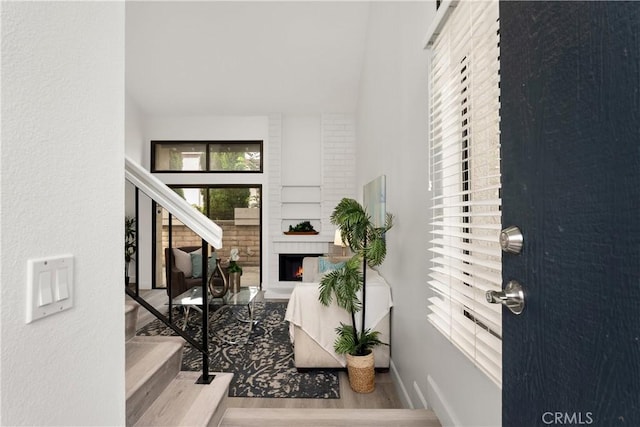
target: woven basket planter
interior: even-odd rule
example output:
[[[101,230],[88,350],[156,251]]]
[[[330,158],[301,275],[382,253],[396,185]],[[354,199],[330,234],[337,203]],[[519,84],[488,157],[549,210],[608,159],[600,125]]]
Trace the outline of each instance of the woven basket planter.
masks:
[[[352,390],[358,393],[370,393],[374,391],[375,387],[375,365],[373,352],[371,352],[367,355],[363,356],[355,356],[348,354],[346,356],[349,381]]]

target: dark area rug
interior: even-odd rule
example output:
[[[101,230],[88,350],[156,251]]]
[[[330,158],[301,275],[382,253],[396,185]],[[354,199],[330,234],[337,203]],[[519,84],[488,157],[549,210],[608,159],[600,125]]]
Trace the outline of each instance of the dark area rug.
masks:
[[[330,370],[316,370],[300,373],[295,369],[292,345],[289,340],[288,322],[284,321],[286,302],[268,302],[256,303],[255,318],[259,321],[249,336],[247,332],[249,324],[240,322],[237,317],[247,317],[247,306],[227,306],[211,308],[209,324],[209,349],[210,353],[209,366],[211,372],[227,372],[235,373],[229,389],[229,397],[307,398],[340,398],[338,373]],[[184,348],[182,370],[189,371],[198,371],[202,369],[202,355],[187,343]],[[155,320],[138,331],[136,335],[176,335],[159,320]],[[186,331],[201,343],[201,313],[192,309],[189,315]],[[183,326],[184,315],[176,308],[174,314],[179,327]],[[228,344],[225,340],[242,341],[236,345]],[[248,335],[248,342],[244,344]]]

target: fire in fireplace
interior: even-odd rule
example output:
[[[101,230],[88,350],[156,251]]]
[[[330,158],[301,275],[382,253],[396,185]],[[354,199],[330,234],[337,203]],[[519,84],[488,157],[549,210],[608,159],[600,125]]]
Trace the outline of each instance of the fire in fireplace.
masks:
[[[315,257],[322,256],[322,254],[279,254],[279,281],[302,281],[303,267],[303,257]]]

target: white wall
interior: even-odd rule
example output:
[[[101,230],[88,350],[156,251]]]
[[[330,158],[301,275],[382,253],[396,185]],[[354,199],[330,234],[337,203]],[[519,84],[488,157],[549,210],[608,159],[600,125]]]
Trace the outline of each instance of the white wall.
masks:
[[[133,160],[141,164],[148,164],[149,154],[148,144],[145,137],[144,130],[144,116],[137,103],[127,92],[125,98],[125,154]]]
[[[407,406],[422,407],[425,397],[444,425],[501,425],[501,391],[427,322],[427,299],[430,295],[427,286],[430,207],[428,185],[428,52],[423,49],[422,41],[435,12],[435,2],[375,2],[371,4],[367,49],[361,83],[358,114],[357,183],[359,188],[380,174],[387,175],[387,209],[396,215],[395,227],[388,233],[388,256],[380,271],[392,286],[394,303],[392,327],[392,352],[393,370],[399,379],[399,391],[405,395]]]
[[[124,149],[124,2],[81,3],[71,2],[2,2],[2,125],[0,210],[2,255],[0,317],[2,324],[0,425],[123,425],[125,420],[124,372],[123,237],[124,197],[123,161]],[[66,254],[75,255],[74,308],[25,325],[27,259]]]
[[[138,105],[128,93],[125,93],[125,153],[128,157],[141,164],[146,163],[149,156],[144,133],[143,115]],[[125,182],[125,212],[127,216],[135,217],[135,188],[130,182]],[[136,282],[135,271],[135,263],[133,260],[129,267],[129,275],[132,282]],[[143,199],[145,206],[149,203]],[[150,205],[147,209],[149,211]]]
[[[143,116],[136,102],[127,94],[125,96],[125,154],[133,160],[141,164],[148,163],[148,144],[145,139],[143,127]],[[131,216],[135,216],[134,186],[129,183],[125,184],[125,210],[127,215]]]
[[[296,115],[288,114],[283,116],[282,144],[281,151],[282,177],[282,185],[305,186],[319,186],[321,182],[321,115]]]

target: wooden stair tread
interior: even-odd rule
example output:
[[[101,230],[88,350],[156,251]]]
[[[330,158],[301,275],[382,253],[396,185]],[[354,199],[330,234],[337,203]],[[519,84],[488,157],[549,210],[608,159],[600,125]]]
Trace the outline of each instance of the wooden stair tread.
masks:
[[[128,426],[135,424],[141,416],[161,393],[164,388],[172,381],[180,370],[182,358],[182,350],[184,341],[175,337],[133,337],[125,343],[126,357],[125,363],[126,367],[125,379],[126,393],[126,422]]]
[[[228,373],[212,373],[215,377],[211,384],[195,384],[202,372],[183,372],[178,373],[176,377],[156,399],[146,412],[140,418],[134,426],[197,426],[216,425],[224,409],[223,406],[216,419],[215,411],[221,403],[227,399],[228,387],[234,374]]]
[[[131,311],[135,310],[139,308],[139,304],[137,302],[130,300],[126,300],[125,303],[125,314],[126,314]]]
[[[137,321],[139,306],[137,302],[127,300],[125,303],[125,340],[128,340],[134,337],[136,332]]]
[[[260,408],[228,408],[224,414],[219,425],[221,427],[267,427],[274,426],[283,427],[287,426],[328,427],[332,426],[339,427],[347,425],[352,426],[378,426],[411,427],[415,426],[426,427],[440,427],[441,425],[434,413],[430,410],[388,409],[328,409]]]
[[[162,363],[169,358],[173,357],[182,350],[183,344],[173,338],[160,340],[152,339],[147,340],[146,337],[134,337],[125,343],[126,357],[125,363],[126,367],[126,398],[128,399],[134,392],[160,369],[162,368]]]

